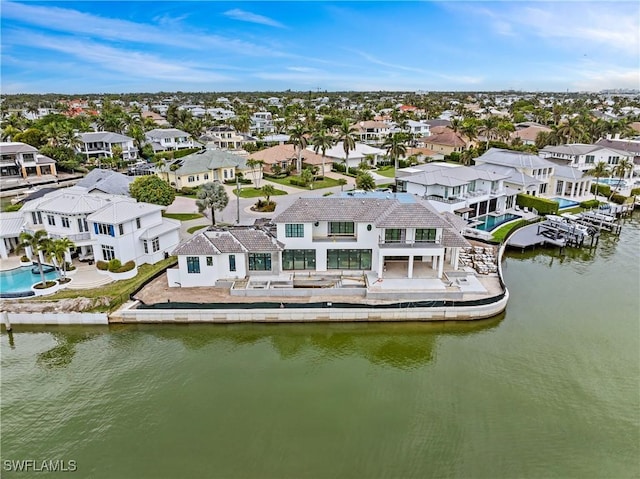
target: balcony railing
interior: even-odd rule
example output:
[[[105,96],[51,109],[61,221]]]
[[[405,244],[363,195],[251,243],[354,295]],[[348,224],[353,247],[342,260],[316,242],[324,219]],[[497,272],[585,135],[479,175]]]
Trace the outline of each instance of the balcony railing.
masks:
[[[423,196],[423,198],[427,200],[431,200],[445,203],[450,204],[462,202],[465,200],[463,199],[458,197],[450,198],[444,198],[439,196],[431,195]]]
[[[327,236],[313,236],[312,240],[315,242],[357,242],[357,237],[352,235],[329,235]]]
[[[90,238],[90,233],[88,232],[83,232],[85,233],[71,234],[63,235],[54,233],[50,233],[49,236],[54,239],[67,238],[71,240],[72,241],[78,241],[89,240]]]
[[[416,241],[412,240],[398,241],[386,241],[380,238],[379,243],[379,247],[384,248],[439,248],[442,246],[440,242]]]

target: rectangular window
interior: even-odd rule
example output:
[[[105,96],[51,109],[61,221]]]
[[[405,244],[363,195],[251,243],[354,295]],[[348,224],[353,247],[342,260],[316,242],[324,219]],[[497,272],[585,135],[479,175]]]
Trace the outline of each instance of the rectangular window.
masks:
[[[141,221],[139,217],[137,218],[136,219],[136,225],[137,229],[140,229],[141,227]]]
[[[236,260],[235,255],[231,254],[230,256],[229,254],[229,271],[235,272],[236,270]]]
[[[100,223],[94,223],[94,231],[96,235],[104,235],[115,236],[114,227],[113,225],[109,225]]]
[[[70,226],[70,222],[68,217],[61,217],[62,226],[65,228],[69,228]]]
[[[160,250],[159,237],[157,237],[152,239],[152,251],[155,252],[159,251]]]
[[[272,267],[271,262],[271,253],[249,253],[248,257],[249,263],[249,271],[271,271]]]
[[[82,218],[78,218],[77,220],[78,226],[78,230],[81,232],[88,231],[86,219]]]
[[[195,181],[195,177],[193,176],[189,176],[188,178],[188,182],[193,182]]]
[[[115,258],[115,253],[114,248],[113,246],[105,245],[101,245],[102,254],[104,262],[105,261],[109,261]]]
[[[282,270],[316,270],[316,250],[286,250],[282,252]]]
[[[397,228],[386,228],[385,231],[385,242],[389,243],[390,242],[404,242],[406,237],[406,230]]]
[[[145,254],[147,254],[149,253],[148,249],[148,245],[147,240],[143,240],[143,249]]]
[[[119,234],[120,236],[124,235],[124,226],[123,224],[119,224],[118,226],[119,230]]]
[[[425,229],[417,228],[415,234],[415,242],[436,242],[436,229]]]
[[[364,270],[370,270],[371,266],[372,250],[356,250],[354,249],[344,250],[331,249],[327,251],[327,269],[341,269]]]
[[[285,237],[304,237],[304,224],[285,224]]]
[[[204,174],[204,180],[208,180],[209,179],[209,175],[208,174]]]
[[[55,226],[55,217],[52,215],[47,215],[47,220],[49,225],[54,226]]]
[[[586,155],[585,162],[587,164],[593,164],[595,161],[595,156],[593,155]]]
[[[206,258],[206,262],[207,266],[213,266],[213,257],[211,256],[207,256]]]
[[[192,257],[188,256],[187,259],[187,272],[190,273],[196,274],[200,273],[200,268],[199,257]]]
[[[40,212],[33,212],[31,213],[32,217],[32,223],[35,224],[41,224],[42,222],[42,217]]]
[[[354,236],[354,222],[329,222],[329,235],[349,235]]]
[[[224,170],[223,171],[223,175],[224,179],[227,179],[228,177],[228,173],[226,169]]]

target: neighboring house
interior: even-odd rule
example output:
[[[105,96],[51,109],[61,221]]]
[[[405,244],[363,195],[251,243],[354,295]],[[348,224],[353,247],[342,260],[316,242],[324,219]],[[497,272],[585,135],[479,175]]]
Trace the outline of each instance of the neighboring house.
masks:
[[[375,144],[379,144],[383,143],[390,132],[390,128],[388,124],[380,121],[361,121],[353,125],[356,129],[356,135],[358,135],[361,142]]]
[[[579,171],[576,175],[568,175],[566,170],[560,170],[556,173],[557,164],[534,154],[496,148],[492,148],[483,155],[475,159],[476,166],[492,171],[506,173],[506,169],[496,169],[495,166],[511,168],[510,179],[505,181],[505,185],[509,186],[529,195],[556,195],[558,180],[563,182],[562,190],[569,196],[580,197],[589,194],[592,178]],[[493,165],[488,167],[482,165]]]
[[[251,117],[251,124],[250,129],[251,133],[258,134],[265,133],[267,134],[275,132],[275,127],[271,112],[255,112]]]
[[[88,159],[93,158],[113,157],[113,150],[115,146],[121,148],[122,156],[123,161],[132,161],[138,159],[138,150],[134,145],[134,139],[127,136],[116,133],[103,131],[101,132],[93,132],[81,133],[78,135],[82,143],[76,149]]]
[[[360,143],[355,143],[355,149],[349,151],[348,158],[344,150],[343,142],[339,142],[325,152],[325,156],[335,163],[340,163],[344,164],[349,168],[357,168],[362,161],[368,161],[364,158],[371,156],[372,159],[369,161],[369,165],[373,166],[377,165],[378,161],[382,160],[386,154],[385,150],[384,150]],[[312,152],[312,147],[306,148]]]
[[[264,227],[234,227],[227,230],[213,229],[198,234],[174,250],[179,259],[179,268],[168,272],[169,286],[213,286],[219,280],[231,280],[265,274],[304,273],[305,279],[330,273],[366,274],[372,282],[386,277],[386,268],[389,261],[404,266],[405,278],[414,278],[414,269],[428,270],[433,278],[443,278],[445,260],[449,261],[453,270],[458,269],[459,249],[470,245],[447,220],[411,195],[398,195],[394,198],[352,193],[353,196],[314,198],[300,198],[273,220],[276,226],[275,234]]]
[[[413,120],[407,120],[409,134],[411,134],[413,138],[426,137],[430,136],[431,132],[430,133],[430,128],[431,128],[429,124],[425,122],[421,122]]]
[[[187,187],[194,188],[209,182],[231,180],[235,179],[238,172],[247,170],[246,160],[242,157],[223,150],[206,149],[168,162],[157,168],[156,174],[177,190]]]
[[[167,271],[168,285],[174,287],[215,286],[219,280],[230,280],[243,278],[249,275],[263,275],[278,274],[280,270],[280,256],[283,246],[268,229],[257,226],[237,226],[230,229],[219,229],[213,228],[195,235],[178,246],[172,254],[178,256],[178,267]]]
[[[73,241],[82,257],[93,255],[95,259],[107,261],[117,257],[123,263],[132,259],[137,264],[154,263],[165,257],[165,252],[172,250],[179,242],[180,221],[162,218],[163,206],[139,202],[129,197],[96,193],[91,193],[85,188],[76,185],[69,188],[58,189],[39,198],[26,202],[20,211],[23,215],[25,231],[33,232],[43,228],[51,238],[68,238]]]
[[[432,207],[439,212],[447,212],[454,213],[466,219],[472,218],[499,211],[504,211],[514,206],[517,190],[506,188],[504,182],[507,177],[504,173],[491,172],[473,167],[460,166],[443,163],[430,163],[425,165],[420,165],[399,169],[396,176],[397,191],[411,193],[427,200]]]
[[[143,119],[147,119],[148,118],[152,120],[155,124],[156,125],[160,127],[169,126],[170,124],[169,123],[163,116],[156,112],[147,110],[148,111],[142,111],[141,115]]]
[[[536,138],[540,132],[548,132],[553,131],[549,128],[541,125],[530,124],[520,128],[516,124],[516,131],[512,132],[510,136],[511,140],[512,141],[517,138],[521,139],[523,145],[535,145]]]
[[[232,127],[214,127],[206,132],[205,134],[198,139],[201,143],[205,144],[207,148],[234,149],[240,149],[247,143],[255,143],[256,139],[245,134],[238,133]]]
[[[570,166],[578,169],[583,172],[590,171],[598,162],[604,162],[611,168],[618,164],[621,159],[625,158],[632,162],[634,157],[628,152],[600,145],[582,144],[565,144],[567,145],[547,146],[539,151],[540,156],[562,166]],[[631,176],[632,172],[628,172],[626,176]]]
[[[145,136],[153,148],[154,152],[165,151],[171,151],[183,149],[193,148],[201,146],[198,142],[194,141],[190,134],[175,128],[169,128],[167,129],[154,129],[146,132]]]
[[[414,147],[407,148],[405,157],[409,157],[414,156],[421,162],[436,161],[440,161],[444,160],[444,154],[436,152],[427,148]]]
[[[431,135],[423,138],[416,141],[421,145],[434,151],[446,155],[456,152],[460,152],[474,145],[465,136],[458,132],[454,132],[451,128],[442,126],[440,127],[437,126],[430,129]]]
[[[613,138],[609,135],[607,138],[601,139],[596,142],[597,145],[607,148],[611,148],[625,153],[625,155],[632,159],[634,166],[634,173],[636,176],[640,176],[640,140],[636,139],[635,140],[629,139],[620,139],[618,134]]]
[[[284,170],[291,168],[296,168],[298,156],[298,150],[293,144],[282,144],[251,153],[249,158],[264,162],[264,170],[267,172],[272,172],[275,165],[279,166]],[[311,165],[321,167],[324,161],[325,171],[330,171],[333,160],[325,155],[324,159],[321,154],[317,154],[311,149],[304,149],[300,152],[303,165]]]
[[[101,169],[95,168],[89,172],[86,176],[77,182],[76,186],[85,187],[89,193],[101,193],[115,195],[130,196],[129,186],[134,179],[112,170]]]
[[[0,177],[21,177],[25,179],[32,177],[39,177],[43,175],[56,175],[57,173],[55,160],[39,153],[38,149],[30,145],[19,142],[0,142]]]

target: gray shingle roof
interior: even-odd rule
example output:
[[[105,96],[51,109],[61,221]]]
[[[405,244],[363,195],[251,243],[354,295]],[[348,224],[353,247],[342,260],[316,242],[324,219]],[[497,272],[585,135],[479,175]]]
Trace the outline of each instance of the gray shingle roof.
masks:
[[[442,242],[445,247],[466,247],[471,246],[469,242],[461,235],[455,231],[446,228],[443,232]]]
[[[190,137],[189,133],[187,133],[181,130],[173,128],[166,129],[155,129],[151,130],[146,133],[147,138],[171,138],[186,137]]]
[[[376,226],[384,228],[441,228],[448,227],[448,224],[440,217],[419,203],[407,204],[397,202],[383,215],[381,215],[379,219],[375,221]]]
[[[209,149],[194,153],[186,156],[174,162],[181,165],[174,173],[181,175],[204,173],[208,171],[226,167],[236,167],[240,169],[245,168],[246,164],[245,159],[237,155],[221,150]],[[170,164],[162,166],[161,171],[170,171]]]
[[[80,133],[80,137],[82,141],[86,143],[97,142],[118,143],[122,143],[130,141],[133,141],[133,138],[121,134],[105,131],[99,132],[92,132]]]
[[[256,252],[279,251],[283,249],[283,245],[280,243],[272,236],[260,229],[247,228],[245,229],[235,229],[231,230],[234,237],[250,252]]]
[[[217,255],[219,252],[207,237],[202,233],[200,233],[187,240],[186,242],[180,244],[173,250],[172,255]]]
[[[247,251],[233,236],[231,232],[227,231],[209,231],[204,233],[212,244],[213,244],[220,253],[243,253]]]
[[[510,166],[516,168],[545,168],[554,167],[555,164],[534,154],[496,148],[491,148],[486,153],[475,159],[477,165],[484,163],[489,163],[499,165]]]
[[[129,177],[117,172],[110,170],[96,168],[92,170],[75,185],[85,187],[89,191],[99,190],[99,191],[110,194],[130,196],[129,185],[134,179],[133,177]]]

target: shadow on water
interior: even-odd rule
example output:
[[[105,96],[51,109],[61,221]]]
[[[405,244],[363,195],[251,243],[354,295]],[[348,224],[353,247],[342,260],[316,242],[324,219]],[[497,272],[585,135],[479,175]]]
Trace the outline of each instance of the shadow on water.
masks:
[[[428,363],[433,359],[438,338],[444,336],[462,336],[482,333],[496,328],[506,316],[502,314],[485,320],[463,322],[445,321],[440,322],[372,323],[256,324],[207,324],[161,325],[157,324],[113,325],[106,327],[68,327],[64,326],[36,327],[23,326],[16,328],[15,348],[20,348],[20,334],[45,333],[51,334],[58,344],[52,348],[37,355],[38,364],[46,368],[63,368],[70,364],[74,357],[77,345],[102,335],[108,335],[109,342],[123,354],[127,349],[142,347],[144,337],[148,335],[162,341],[178,341],[189,350],[203,350],[210,347],[232,350],[264,344],[268,344],[282,360],[291,360],[306,354],[327,360],[345,357],[360,357],[374,364],[402,369],[412,369]]]
[[[504,314],[486,320],[467,322],[384,323],[349,323],[345,324],[329,323],[305,324],[243,324],[221,325],[192,324],[188,325],[137,325],[132,327],[138,332],[144,332],[165,340],[178,340],[188,349],[196,350],[211,346],[236,349],[261,343],[268,343],[282,360],[289,360],[304,355],[315,355],[325,359],[355,356],[363,358],[374,364],[403,369],[410,369],[431,362],[438,336],[455,336],[472,334],[490,330],[498,326],[504,317]]]

